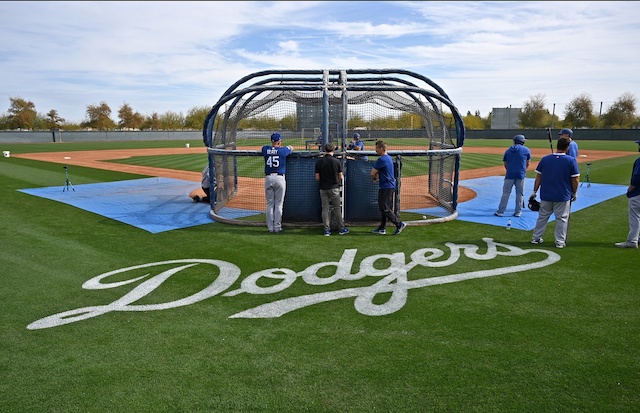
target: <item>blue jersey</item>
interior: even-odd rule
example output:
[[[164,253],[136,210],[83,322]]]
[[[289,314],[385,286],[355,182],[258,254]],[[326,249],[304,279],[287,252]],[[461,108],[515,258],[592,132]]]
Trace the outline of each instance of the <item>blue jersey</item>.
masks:
[[[502,161],[506,163],[506,172],[505,179],[524,179],[526,174],[527,163],[531,158],[531,152],[526,146],[519,144],[515,144],[505,151]]]
[[[570,201],[573,190],[572,183],[572,179],[580,175],[577,162],[574,158],[563,153],[554,153],[543,157],[540,161],[536,169],[536,173],[541,174],[540,189],[540,196],[543,201],[558,202]]]
[[[266,145],[262,147],[262,154],[265,160],[265,175],[269,175],[275,173],[282,175],[286,174],[286,157],[292,153],[292,149],[291,146],[278,146]]]
[[[636,186],[632,191],[627,193],[628,198],[634,197],[640,195],[640,157],[634,162],[630,184],[631,185]]]
[[[396,184],[394,173],[394,167],[392,159],[388,154],[386,154],[379,157],[376,161],[373,167],[375,169],[379,172],[379,189],[384,189],[395,188]]]
[[[571,140],[568,148],[566,154],[573,157],[575,159],[579,158],[578,157],[578,144],[573,140]]]

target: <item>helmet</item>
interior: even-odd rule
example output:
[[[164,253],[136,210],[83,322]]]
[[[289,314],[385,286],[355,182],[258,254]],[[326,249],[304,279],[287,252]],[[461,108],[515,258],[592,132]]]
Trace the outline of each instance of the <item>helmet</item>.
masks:
[[[573,134],[573,132],[572,130],[568,128],[563,128],[559,133],[559,135],[568,134],[571,138]]]
[[[540,202],[538,201],[533,197],[531,199],[530,197],[528,204],[528,208],[532,211],[539,211],[540,207]]]
[[[514,143],[519,144],[524,144],[526,140],[525,136],[521,134],[517,134],[519,135],[515,135],[513,139]]]
[[[355,133],[353,136],[354,139],[359,139],[360,137],[359,133]]]

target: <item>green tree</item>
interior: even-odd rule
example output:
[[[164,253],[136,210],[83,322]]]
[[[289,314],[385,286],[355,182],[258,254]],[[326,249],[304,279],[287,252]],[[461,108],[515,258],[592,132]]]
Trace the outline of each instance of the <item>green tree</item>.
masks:
[[[192,107],[187,113],[185,120],[185,128],[190,129],[198,130],[202,130],[204,126],[204,122],[210,110],[208,106]]]
[[[161,129],[162,125],[159,114],[157,112],[153,112],[153,113],[145,118],[142,127],[141,125],[141,129],[150,130],[157,130]]]
[[[584,93],[573,98],[565,107],[565,117],[562,123],[564,126],[578,128],[583,127],[587,127],[591,128],[597,126],[597,118],[593,112],[593,102],[589,94]]]
[[[280,121],[280,125],[279,130],[290,130],[294,131],[297,130],[297,116],[294,114],[288,114],[290,115],[285,115]]]
[[[524,102],[522,110],[519,117],[521,127],[526,128],[543,128],[551,123],[551,115],[545,107],[546,101],[546,96],[543,94],[538,94],[530,97],[528,101]]]
[[[183,114],[169,111],[160,116],[160,122],[162,130],[179,130],[184,129],[185,123],[185,118]]]
[[[144,121],[144,117],[138,112],[134,112],[132,108],[125,102],[119,109],[118,114],[119,121],[118,126],[123,129],[132,129],[136,130],[140,129]]]
[[[86,120],[83,124],[83,126],[99,130],[107,130],[114,129],[116,125],[114,121],[111,118],[111,110],[107,103],[103,101],[98,105],[88,105],[86,108]]]
[[[466,129],[485,129],[485,122],[480,116],[478,111],[474,116],[469,110],[466,115],[462,118]]]
[[[58,129],[65,120],[64,118],[61,118],[58,114],[57,110],[53,109],[52,109],[47,113],[46,118],[46,127],[49,129]]]
[[[352,130],[358,127],[365,127],[366,123],[366,122],[362,116],[354,111],[349,111],[348,128]]]
[[[635,96],[628,92],[620,96],[609,108],[603,116],[603,123],[605,128],[630,128],[637,122],[636,113],[636,100]]]
[[[37,112],[35,108],[35,104],[20,97],[10,98],[10,106],[8,110],[8,125],[9,129],[21,129],[30,130],[34,128],[37,116]]]

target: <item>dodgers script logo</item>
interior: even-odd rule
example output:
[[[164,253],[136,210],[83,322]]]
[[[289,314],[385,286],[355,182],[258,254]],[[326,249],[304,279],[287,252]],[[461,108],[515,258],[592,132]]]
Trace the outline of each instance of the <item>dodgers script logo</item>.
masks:
[[[241,270],[236,265],[222,260],[202,259],[187,259],[157,262],[128,267],[101,274],[87,281],[81,287],[85,289],[108,289],[139,282],[131,291],[112,303],[75,309],[45,317],[28,325],[27,329],[32,330],[49,328],[84,320],[115,311],[149,311],[162,310],[189,305],[215,296],[232,297],[242,293],[256,295],[274,294],[286,290],[298,280],[313,286],[325,286],[340,280],[350,281],[359,280],[365,277],[378,277],[378,281],[368,286],[329,291],[278,300],[231,315],[230,318],[275,318],[301,308],[320,303],[353,297],[355,310],[364,315],[381,316],[393,313],[401,309],[407,301],[408,290],[478,278],[495,276],[545,267],[560,261],[560,256],[554,252],[542,249],[525,250],[517,247],[495,242],[490,238],[482,238],[487,246],[485,253],[480,253],[480,247],[472,244],[445,243],[451,253],[444,259],[445,251],[434,248],[419,249],[412,253],[408,262],[404,253],[380,254],[362,258],[358,272],[352,273],[357,249],[346,249],[338,262],[325,262],[314,264],[299,272],[286,268],[272,268],[252,273],[242,280],[238,289],[227,291],[240,278]],[[171,276],[196,265],[211,265],[217,268],[217,277],[213,282],[199,292],[174,301],[156,304],[132,304],[150,294]],[[442,268],[455,264],[462,256],[479,261],[488,261],[499,256],[510,257],[520,257],[533,253],[540,253],[547,257],[543,260],[519,265],[411,280],[407,276],[415,267]],[[109,276],[119,275],[119,279],[129,271],[173,264],[177,266],[151,277],[151,273],[122,281],[103,283]],[[318,276],[318,270],[326,267],[336,267],[335,274],[328,276]],[[387,302],[374,304],[374,298],[381,293],[390,293]],[[389,262],[388,268],[378,269],[374,264],[379,261]],[[273,282],[267,287],[260,286],[258,280],[267,278]]]

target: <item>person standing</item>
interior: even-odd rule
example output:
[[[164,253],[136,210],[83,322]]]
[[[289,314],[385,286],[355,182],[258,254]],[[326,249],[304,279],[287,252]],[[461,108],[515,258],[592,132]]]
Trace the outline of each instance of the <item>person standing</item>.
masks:
[[[545,231],[548,221],[553,212],[556,219],[555,236],[555,247],[560,248],[565,248],[571,204],[576,199],[580,175],[576,159],[566,154],[570,143],[570,138],[564,136],[558,139],[556,152],[545,156],[541,159],[535,171],[536,175],[534,186],[530,199],[535,199],[539,188],[541,188],[540,198],[541,198],[539,213],[531,243],[538,244],[543,242],[542,236]]]
[[[356,132],[353,136],[353,139],[349,144],[347,148],[348,150],[363,151],[364,151],[365,147],[364,148],[364,143],[360,138],[360,134]],[[356,155],[354,159],[358,159],[367,160],[367,157],[363,155]]]
[[[622,248],[638,248],[638,244],[640,233],[640,156],[634,162],[629,186],[626,193],[629,205],[628,210],[628,216],[629,230],[627,240],[623,242],[616,243],[615,246]],[[640,153],[640,140],[637,140],[638,150]]]
[[[573,158],[577,160],[579,155],[578,152],[578,145],[573,139],[573,133],[572,129],[567,128],[563,128],[559,133],[560,138],[561,137],[565,137],[569,138],[570,142],[569,147],[567,150],[566,154],[573,157]]]
[[[343,171],[341,162],[334,157],[335,146],[331,143],[327,143],[324,147],[324,156],[318,159],[315,164],[315,178],[319,183],[319,189],[322,207],[322,218],[324,229],[324,236],[331,236],[331,225],[334,220],[338,223],[339,231],[339,235],[349,234],[349,229],[345,227],[342,215],[342,204],[340,190],[343,180]]]
[[[270,233],[278,233],[282,232],[282,219],[283,207],[286,189],[286,181],[285,177],[286,169],[286,159],[293,151],[292,146],[282,146],[282,136],[278,133],[271,134],[271,144],[262,147],[262,152],[265,162],[265,166],[264,170],[266,176],[265,180],[266,214],[267,226]]]
[[[524,197],[525,175],[531,159],[531,151],[525,145],[526,138],[522,133],[514,136],[513,140],[514,144],[507,149],[503,156],[503,161],[506,172],[503,184],[503,190],[498,209],[495,213],[496,216],[503,217],[512,190],[515,186],[516,199],[515,197],[515,209],[514,216],[519,218],[522,214],[522,210]]]
[[[370,172],[373,182],[378,182],[378,204],[381,215],[381,222],[378,228],[372,230],[372,233],[384,235],[386,232],[386,225],[387,221],[392,222],[396,227],[394,235],[398,235],[403,231],[407,224],[401,221],[398,215],[394,213],[393,206],[396,184],[394,173],[394,167],[392,159],[387,152],[387,145],[383,140],[378,140],[375,145],[375,149],[376,153],[379,157],[374,164]]]

